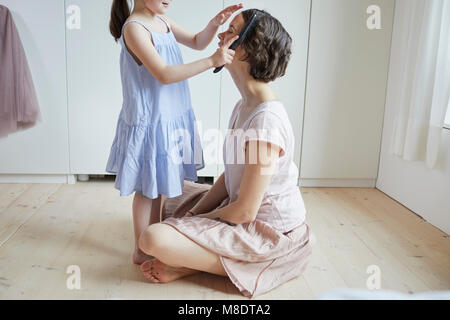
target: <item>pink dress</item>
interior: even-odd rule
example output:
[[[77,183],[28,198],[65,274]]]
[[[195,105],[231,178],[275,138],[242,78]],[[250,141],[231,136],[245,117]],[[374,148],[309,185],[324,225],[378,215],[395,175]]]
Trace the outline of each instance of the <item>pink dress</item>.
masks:
[[[230,279],[243,295],[250,297],[262,294],[303,273],[311,255],[315,237],[305,221],[305,208],[297,182],[298,176],[298,169],[293,161],[294,137],[288,116],[281,102],[269,100],[255,108],[242,126],[227,134],[224,143],[225,183],[228,195],[217,208],[225,206],[235,201],[239,194],[239,187],[245,165],[239,161],[245,153],[244,147],[245,141],[262,140],[278,145],[281,149],[278,166],[267,188],[255,221],[234,226],[215,220],[198,217],[180,218],[205,195],[212,186],[186,182],[181,196],[165,200],[163,211],[164,223],[170,225],[192,240],[219,255],[223,266]],[[239,111],[240,103],[238,103],[233,111],[228,128],[231,129]]]
[[[22,43],[11,13],[7,7],[0,5],[0,106],[0,137],[5,137],[13,133],[30,128],[36,125],[38,121],[42,121],[37,97],[32,77]]]

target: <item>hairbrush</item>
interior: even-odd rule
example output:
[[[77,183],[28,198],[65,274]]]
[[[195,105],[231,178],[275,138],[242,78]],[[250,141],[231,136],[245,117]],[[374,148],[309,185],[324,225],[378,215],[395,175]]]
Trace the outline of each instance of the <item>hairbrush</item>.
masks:
[[[242,30],[239,35],[239,37],[230,47],[230,49],[235,50],[236,50],[239,45],[244,41],[247,35],[253,26],[254,26],[258,12],[255,12],[250,20],[247,24]],[[215,68],[214,73],[217,73],[221,71],[224,66],[219,67]]]

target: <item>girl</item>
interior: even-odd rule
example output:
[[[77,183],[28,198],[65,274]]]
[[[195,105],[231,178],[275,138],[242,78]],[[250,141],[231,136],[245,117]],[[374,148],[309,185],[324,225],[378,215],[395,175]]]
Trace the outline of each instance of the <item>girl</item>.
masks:
[[[160,216],[165,197],[171,198],[181,195],[184,180],[197,181],[197,171],[204,167],[203,155],[191,103],[187,79],[209,69],[231,63],[235,52],[228,48],[237,37],[232,38],[210,57],[184,65],[177,41],[196,50],[204,49],[213,39],[219,27],[237,10],[243,8],[241,4],[228,7],[211,20],[203,31],[195,35],[185,30],[164,15],[172,0],[135,0],[134,8],[131,13],[127,0],[114,0],[111,11],[110,31],[113,36],[122,46],[120,65],[123,93],[123,104],[120,114],[106,169],[107,172],[116,174],[115,187],[120,190],[120,196],[126,196],[135,192],[132,206],[135,241],[133,263],[140,264],[148,257],[137,247],[139,236],[149,225],[160,221]]]
[[[266,12],[253,9],[244,11],[233,19],[228,30],[219,35],[222,45],[235,36],[256,15],[254,29],[248,33],[241,46],[236,49],[236,58],[227,67],[242,97],[232,112],[223,151],[225,170],[213,186],[204,185],[188,182],[183,189],[183,196],[167,200],[163,214],[166,219],[161,223],[151,225],[141,236],[139,243],[141,250],[155,257],[141,264],[141,270],[150,281],[162,283],[172,281],[201,271],[228,277],[243,295],[251,297],[264,293],[301,274],[305,269],[310,258],[315,237],[305,220],[306,210],[297,182],[298,169],[294,162],[294,135],[287,113],[268,83],[284,75],[291,55],[291,38],[279,21]],[[246,159],[242,163],[237,159]]]

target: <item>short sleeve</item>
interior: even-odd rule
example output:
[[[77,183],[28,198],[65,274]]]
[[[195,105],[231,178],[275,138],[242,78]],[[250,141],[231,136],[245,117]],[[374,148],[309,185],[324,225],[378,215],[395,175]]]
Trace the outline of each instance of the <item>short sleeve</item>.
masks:
[[[248,141],[262,141],[270,143],[276,145],[281,149],[280,156],[284,156],[286,152],[287,138],[285,127],[280,117],[275,113],[271,111],[263,111],[258,113],[251,119],[248,127],[245,132],[244,137],[244,144]]]

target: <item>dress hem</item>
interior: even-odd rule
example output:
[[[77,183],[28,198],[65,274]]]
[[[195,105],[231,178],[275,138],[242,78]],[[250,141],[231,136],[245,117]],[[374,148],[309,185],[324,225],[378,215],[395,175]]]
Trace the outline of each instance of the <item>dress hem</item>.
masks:
[[[120,191],[120,197],[124,197],[129,196],[134,193],[137,192],[139,192],[146,197],[150,199],[154,199],[158,198],[158,196],[154,197],[149,197],[141,192],[143,191],[141,190],[137,190],[135,189],[131,191],[126,192],[115,186],[114,187],[114,188]],[[172,194],[167,195],[167,194],[163,192],[164,193],[158,193],[158,195],[164,194],[167,198],[174,198],[178,197],[182,195],[182,193],[178,193]],[[198,181],[198,176],[197,179],[196,179],[185,177],[184,180],[192,182],[194,182]],[[184,186],[181,186],[181,190],[182,188]]]

